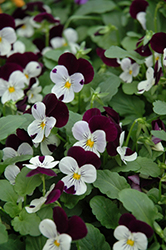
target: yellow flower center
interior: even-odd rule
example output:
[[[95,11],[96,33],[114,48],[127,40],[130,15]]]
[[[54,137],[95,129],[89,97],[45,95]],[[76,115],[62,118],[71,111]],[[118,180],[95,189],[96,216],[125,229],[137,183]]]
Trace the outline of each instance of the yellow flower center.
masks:
[[[60,245],[60,243],[56,240],[55,239],[54,243],[58,248]]]
[[[77,174],[79,173],[74,173],[73,176],[74,179],[79,180],[81,176],[82,175]]]
[[[8,89],[10,93],[11,93],[15,92],[15,88],[12,86],[11,85]]]
[[[40,126],[43,130],[45,126],[45,123],[43,122],[41,122]]]
[[[94,144],[94,141],[91,141],[91,139],[88,139],[86,143],[86,146],[88,146],[92,148]]]
[[[28,80],[29,76],[28,73],[27,75],[26,73],[25,76]]]
[[[26,29],[26,25],[22,25],[21,27],[22,29]]]
[[[2,37],[0,37],[0,43],[2,41]]]
[[[132,74],[132,70],[129,70],[129,74],[131,75]]]
[[[128,245],[133,246],[134,245],[134,241],[130,239],[128,239],[127,242]]]
[[[65,43],[64,41],[63,46],[67,46],[68,45],[66,41]]]
[[[155,61],[158,61],[159,60],[159,56],[157,56],[156,58],[155,56]]]
[[[71,84],[68,80],[65,84],[65,88],[68,88],[68,90],[71,86]]]

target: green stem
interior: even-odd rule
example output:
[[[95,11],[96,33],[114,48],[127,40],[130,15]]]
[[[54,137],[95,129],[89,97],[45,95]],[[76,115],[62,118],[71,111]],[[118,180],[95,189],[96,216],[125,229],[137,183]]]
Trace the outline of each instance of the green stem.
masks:
[[[159,202],[161,200],[162,188],[161,184],[162,184],[161,180],[160,179],[159,186]]]
[[[154,14],[154,28],[156,34],[157,32],[157,14],[158,10],[162,5],[162,4],[160,1],[156,6]]]
[[[61,205],[58,201],[54,202],[60,207],[61,207]]]
[[[43,173],[41,177],[43,184],[43,195],[44,197],[46,192],[45,185],[45,175]]]
[[[132,131],[137,121],[137,118],[133,123],[131,127],[130,128],[128,135],[126,139],[126,143],[125,141],[124,146],[128,146],[129,141],[131,134]]]
[[[76,16],[71,16],[66,23],[64,27],[65,30],[68,26],[69,26],[70,22],[74,20],[80,19],[89,20],[87,19],[94,20],[101,20],[101,18],[100,17],[88,16],[78,16],[74,15]]]

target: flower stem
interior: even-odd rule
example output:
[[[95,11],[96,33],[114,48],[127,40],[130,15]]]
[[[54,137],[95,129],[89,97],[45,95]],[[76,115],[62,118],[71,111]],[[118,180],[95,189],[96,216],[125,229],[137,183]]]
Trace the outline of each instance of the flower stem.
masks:
[[[128,135],[124,144],[124,146],[128,146],[129,141],[131,134],[132,131],[137,121],[137,119],[136,119],[131,126],[129,131]]]
[[[64,27],[65,30],[69,25],[71,21],[79,19],[84,19],[97,20],[101,20],[101,18],[100,17],[88,16],[78,16],[74,15],[76,16],[71,16],[66,23]]]
[[[43,173],[41,177],[43,184],[43,195],[44,197],[46,192],[45,187],[45,175]]]
[[[159,184],[159,202],[161,199],[162,189],[161,185],[162,183],[161,179],[160,181]]]

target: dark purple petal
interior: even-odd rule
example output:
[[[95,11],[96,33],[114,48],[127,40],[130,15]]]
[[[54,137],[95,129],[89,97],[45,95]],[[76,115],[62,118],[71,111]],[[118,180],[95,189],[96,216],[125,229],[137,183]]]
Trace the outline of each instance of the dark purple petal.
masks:
[[[107,148],[107,153],[111,156],[116,156],[118,154],[116,149],[119,145],[119,140],[116,140],[112,142],[111,141],[107,143],[106,150]]]
[[[39,156],[39,160],[42,164],[45,158],[45,156]]]
[[[133,220],[132,222],[131,220],[128,227],[131,232],[141,232],[143,233],[148,237],[146,238],[150,238],[153,234],[153,230],[151,226],[144,222],[139,220]]]
[[[16,102],[16,106],[18,111],[23,112],[25,111],[27,106],[28,99],[27,95],[26,97],[25,95],[23,99]]]
[[[69,188],[68,189],[66,185],[64,188],[64,191],[69,194],[73,194],[72,195],[76,193],[75,186],[74,185]]]
[[[112,121],[118,124],[118,126],[120,121],[119,114],[117,112],[110,107],[102,107],[105,109],[106,113],[106,114],[111,120]]]
[[[113,141],[117,138],[118,132],[116,127],[114,123],[111,123],[109,119],[107,117],[103,116],[95,115],[97,116],[93,116],[90,120],[89,123],[89,127],[92,133],[93,132],[97,130],[101,130],[105,131],[106,135],[106,141]]]
[[[94,70],[92,66],[86,59],[80,58],[78,60],[78,67],[77,72],[82,73],[85,79],[84,84],[87,84],[93,80],[94,74]]]
[[[152,123],[152,130],[160,130],[161,129],[165,131],[165,126],[162,120],[160,119],[155,119],[157,120],[153,120]]]
[[[152,53],[149,47],[150,42],[149,42],[145,45],[143,45],[143,41],[144,37],[141,37],[138,42],[137,42],[135,51],[141,55],[142,56],[148,57],[148,56],[152,55]]]
[[[16,133],[19,139],[23,142],[27,142],[27,143],[31,145],[29,146],[33,146],[32,140],[31,139],[27,132],[28,131],[26,131],[23,129],[18,128],[16,131]]]
[[[101,113],[99,109],[97,108],[92,108],[88,110],[84,113],[82,120],[87,121],[89,124],[89,120],[93,117],[91,116],[100,115],[101,115]]]
[[[67,155],[72,157],[73,158],[77,161],[79,167],[80,167],[86,164],[91,164],[96,167],[97,170],[101,165],[101,161],[99,157],[94,153],[90,151],[85,151],[82,147],[76,146],[72,146],[74,147],[71,147],[68,151]]]
[[[141,188],[140,187],[140,180],[139,175],[135,175],[137,174],[130,176],[128,176],[129,182],[130,185],[132,189],[135,189],[141,192],[142,192]]]
[[[67,68],[69,75],[71,75],[77,72],[78,72],[78,61],[76,57],[72,53],[68,52],[64,53],[59,57],[58,63],[59,65],[63,65]]]
[[[68,228],[68,218],[65,212],[62,208],[57,206],[58,207],[54,207],[53,212],[53,219],[57,227],[57,231],[61,234],[62,233],[66,233],[66,232]]]
[[[133,151],[129,148],[127,148],[126,151],[125,156],[129,156],[133,154],[135,152]]]
[[[85,4],[88,0],[74,0],[75,3],[79,5]]]
[[[123,225],[127,227],[127,229],[131,221],[134,221],[135,223],[136,219],[132,214],[126,213],[124,214],[122,214],[119,220],[119,225]]]
[[[58,189],[53,189],[50,194],[49,194],[45,203],[45,204],[49,204],[54,202],[58,200],[61,194],[61,191]]]
[[[7,63],[1,67],[0,68],[0,78],[3,78],[4,80],[8,80],[10,75],[11,75],[11,73],[17,70],[21,71],[22,73],[23,69],[23,68],[16,63],[9,63],[5,62]]]
[[[67,107],[66,104],[59,100],[57,98],[55,94],[51,93],[51,94],[46,95],[43,100],[43,102],[46,106],[46,116],[53,116],[56,120],[56,121],[55,127],[59,127],[58,128],[65,126],[68,121],[69,117],[69,112]]]
[[[151,48],[156,52],[159,53],[161,53],[162,55],[164,48],[166,48],[166,33],[162,32],[158,32],[160,33],[155,33],[152,37],[150,41]]]
[[[60,25],[57,25],[51,28],[49,32],[49,38],[50,40],[55,37],[62,37],[63,30],[64,26],[62,24],[58,24]]]
[[[42,12],[46,12],[46,9],[43,2],[41,1],[34,1],[36,2],[28,3],[26,4],[25,11],[30,11],[31,12],[35,11]]]
[[[18,148],[22,142],[15,134],[12,134],[7,137],[5,146],[8,147],[10,147],[17,151]]]
[[[52,152],[55,150],[56,150],[57,146],[52,144],[47,144],[48,149]]]
[[[88,231],[87,230],[85,223],[80,217],[75,215],[76,216],[72,216],[68,221],[68,229],[66,233],[72,237],[72,240],[77,240],[81,239],[86,236]]]
[[[96,51],[97,55],[100,57],[104,64],[106,64],[108,66],[114,67],[118,67],[121,65],[117,62],[117,58],[107,58],[104,53],[105,53],[105,50],[101,48],[97,48]]]
[[[10,27],[14,29],[15,29],[15,21],[13,17],[9,15],[4,13],[0,13],[0,30],[4,28],[5,27]]]
[[[44,12],[42,13],[40,13],[33,18],[33,20],[40,23],[45,20],[49,22],[50,23],[59,23],[59,20],[55,19],[50,13]]]
[[[30,177],[37,174],[44,174],[50,176],[57,176],[57,174],[51,169],[47,169],[39,167],[38,167],[35,169],[30,171],[30,172],[25,176]]]
[[[135,0],[131,3],[129,12],[132,18],[136,19],[137,14],[140,12],[145,12],[148,5],[149,5],[147,1],[143,0]]]
[[[7,62],[14,63],[18,64],[19,65],[24,69],[29,62],[34,61],[38,62],[38,57],[35,53],[31,52],[25,52],[23,53],[15,53],[10,56],[7,58]]]

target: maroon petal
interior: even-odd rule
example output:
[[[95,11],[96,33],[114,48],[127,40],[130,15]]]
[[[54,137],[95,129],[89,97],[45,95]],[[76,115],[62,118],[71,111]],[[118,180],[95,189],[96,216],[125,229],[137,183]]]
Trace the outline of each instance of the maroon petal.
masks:
[[[58,207],[54,207],[53,212],[53,219],[57,227],[57,231],[61,234],[61,233],[65,233],[67,231],[68,227],[68,218],[65,212],[62,208],[57,206]]]
[[[17,63],[19,65],[23,68],[25,68],[28,63],[32,61],[38,61],[38,59],[37,55],[32,52],[26,52],[22,53],[15,53],[10,56],[7,58],[7,62],[13,63]]]
[[[114,124],[115,123],[111,123],[107,117],[101,116],[93,116],[89,122],[89,126],[92,133],[93,132],[97,130],[98,130],[102,129],[101,130],[105,131],[106,135],[106,141],[114,141],[117,137],[118,133],[117,129]]]
[[[33,176],[37,174],[44,174],[50,176],[57,176],[57,175],[53,170],[49,169],[41,168],[42,167],[38,167],[35,169],[30,171],[26,176],[29,177]]]
[[[0,68],[0,78],[2,78],[7,81],[12,72],[17,71],[15,70],[23,71],[23,68],[16,63],[9,63],[5,62],[7,63],[1,67]]]
[[[125,156],[129,156],[133,154],[135,152],[133,151],[129,148],[127,148],[126,151]]]
[[[89,120],[93,117],[91,116],[100,115],[101,115],[101,113],[99,109],[97,108],[92,108],[88,110],[84,113],[83,118],[82,120],[87,121],[89,124]]]
[[[45,20],[49,22],[50,23],[59,23],[59,20],[55,19],[52,15],[46,12],[42,12],[44,13],[40,13],[33,18],[33,20],[40,23]]]
[[[143,45],[143,43],[141,46],[142,40],[143,42],[144,37],[141,37],[137,43],[136,46],[136,50],[135,51],[141,55],[142,56],[143,56],[147,57],[151,55],[152,53],[149,47],[149,43],[151,42],[146,43],[148,44]]]
[[[15,29],[15,21],[13,17],[7,14],[3,13],[1,13],[0,16],[0,30],[4,28],[5,27],[10,27],[14,29]]]
[[[150,41],[150,44],[152,48],[155,52],[160,53],[162,54],[164,49],[165,47],[166,49],[166,33],[162,32],[158,32],[160,33],[155,33],[152,37]]]
[[[119,140],[116,140],[112,142],[111,141],[107,143],[106,150],[107,148],[107,153],[111,156],[116,156],[117,154],[117,150],[116,149],[119,145]]]
[[[134,221],[135,223],[136,219],[132,214],[126,213],[124,215],[123,213],[119,220],[119,225],[123,225],[127,227],[127,229],[131,221]]]
[[[10,147],[17,151],[18,148],[22,142],[15,134],[12,134],[7,137],[5,146],[8,147]]]
[[[139,220],[133,220],[132,222],[131,220],[128,227],[131,232],[141,232],[143,233],[148,237],[146,238],[150,238],[153,234],[153,230],[151,226],[144,222]]]
[[[69,194],[73,194],[72,195],[76,193],[75,186],[74,185],[69,188],[68,189],[66,185],[64,188],[64,191]]]
[[[111,120],[117,123],[118,125],[120,121],[119,117],[119,114],[114,110],[110,107],[103,107],[105,110],[108,117],[112,119]]]
[[[50,194],[49,194],[45,203],[45,204],[49,204],[54,202],[58,200],[61,194],[61,191],[59,189],[56,189],[52,190]]]
[[[97,55],[100,57],[104,64],[106,64],[108,66],[114,67],[118,67],[121,65],[117,62],[117,58],[107,58],[104,53],[105,53],[105,50],[101,48],[97,48],[96,51]]]
[[[75,215],[76,216],[73,216],[69,219],[68,224],[68,229],[66,233],[70,235],[72,238],[72,240],[77,240],[81,239],[86,236],[88,231],[87,230],[85,223],[80,217]]]
[[[71,53],[69,52],[65,52],[67,53],[63,53],[59,58],[58,63],[59,65],[63,65],[67,68],[69,75],[71,75],[77,72],[78,72],[78,61],[76,57]]]
[[[129,12],[132,18],[136,19],[137,14],[140,12],[145,12],[148,5],[149,5],[147,1],[143,0],[135,0],[131,3]]]
[[[84,84],[87,84],[93,80],[94,74],[94,70],[92,66],[86,59],[80,58],[78,60],[78,67],[77,72],[82,73],[85,79]]]
[[[62,24],[58,24],[60,25],[57,25],[51,28],[49,32],[49,38],[50,40],[55,37],[62,37],[62,35],[64,27]]]
[[[23,112],[25,111],[27,106],[28,99],[27,95],[26,97],[25,95],[23,99],[16,102],[16,106],[18,111]]]
[[[20,129],[20,128],[16,130],[16,133],[18,137],[21,141],[26,142],[32,146],[33,146],[32,140],[31,139],[27,132],[28,131],[23,130],[25,129]]]

